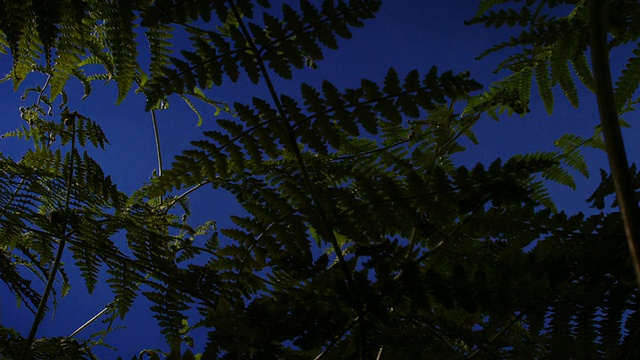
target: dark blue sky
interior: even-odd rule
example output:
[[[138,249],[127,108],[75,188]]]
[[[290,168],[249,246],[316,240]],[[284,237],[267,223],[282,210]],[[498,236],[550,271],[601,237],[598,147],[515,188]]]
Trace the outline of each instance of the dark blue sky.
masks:
[[[305,69],[294,73],[294,80],[276,82],[277,91],[291,95],[298,94],[301,80],[317,87],[324,78],[341,87],[357,87],[363,78],[381,82],[389,67],[394,67],[402,77],[410,70],[417,69],[424,75],[434,64],[441,70],[470,71],[472,77],[486,85],[505,74],[493,74],[494,67],[506,54],[492,55],[480,61],[473,60],[482,50],[509,37],[508,29],[486,29],[479,25],[467,27],[462,22],[474,15],[476,2],[461,0],[443,1],[398,0],[385,1],[376,18],[366,22],[365,27],[353,30],[353,39],[339,41],[340,48],[336,51],[326,50],[324,60],[318,62],[318,70]],[[115,106],[116,94],[115,84],[94,87],[93,93],[86,101],[80,101],[81,92],[71,93],[71,108],[97,121],[102,125],[111,144],[106,150],[93,154],[121,189],[129,194],[148,180],[157,165],[154,139],[150,114],[144,112],[144,97],[132,93],[120,106]],[[552,142],[566,132],[589,136],[598,121],[594,95],[581,88],[581,109],[575,110],[558,90],[554,115],[547,115],[535,91],[530,112],[525,118],[513,117],[496,122],[488,118],[481,119],[475,129],[480,145],[469,145],[469,149],[455,158],[458,163],[471,166],[478,162],[489,163],[499,157],[506,159],[515,154],[554,149]],[[111,299],[111,293],[105,284],[99,285],[92,296],[88,296],[78,275],[71,273],[72,284],[76,284],[67,297],[59,300],[58,311],[48,314],[37,336],[66,336],[104,307]],[[157,112],[165,167],[170,165],[172,157],[190,146],[189,141],[200,137],[202,132],[216,128],[212,109],[201,107],[206,121],[198,128],[196,116],[177,98],[172,98],[169,110]],[[127,327],[107,335],[106,342],[119,347],[118,353],[107,348],[96,352],[104,358],[115,358],[119,353],[126,359],[146,348],[164,348],[164,341],[145,301],[139,301],[124,320],[117,319],[114,325]],[[585,200],[599,182],[598,168],[607,166],[605,154],[588,150],[587,155],[593,177],[588,180],[577,176],[578,191],[557,185],[551,185],[551,193],[560,208],[572,213],[586,208]],[[232,196],[208,188],[197,191],[192,198],[193,224],[212,218],[222,227],[229,225],[228,214],[240,211]],[[266,98],[267,93],[263,83],[253,86],[244,77],[237,84],[227,83],[221,88],[208,92],[213,99],[230,102],[247,102],[253,96]],[[17,310],[14,297],[0,285],[1,303],[0,320],[4,326],[15,327],[26,336],[33,316],[23,308]],[[2,133],[21,126],[18,107],[24,105],[8,83],[0,84],[0,105],[5,109],[0,127]],[[0,141],[0,152],[18,158],[26,144],[14,139]],[[639,138],[637,128],[625,131],[630,161],[638,160],[640,148],[631,140]],[[80,338],[100,329],[100,325],[94,325],[80,334]],[[0,64],[7,73],[10,59],[4,56]],[[196,339],[196,349],[201,351],[203,344]],[[43,81],[35,76],[31,81]],[[633,125],[634,119],[626,118]],[[282,2],[272,1],[274,6]]]

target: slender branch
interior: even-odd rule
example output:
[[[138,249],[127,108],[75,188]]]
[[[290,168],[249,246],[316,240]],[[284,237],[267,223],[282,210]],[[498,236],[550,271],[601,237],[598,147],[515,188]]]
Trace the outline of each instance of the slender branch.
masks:
[[[505,326],[493,336],[489,339],[488,344],[492,343],[493,342],[518,321],[524,316],[524,312],[521,312],[516,316]],[[466,359],[472,359],[482,351],[481,349],[476,349],[476,350],[467,356]]]
[[[459,353],[456,346],[450,341],[448,340],[444,334],[440,331],[436,331],[437,327],[437,326],[432,323],[428,322],[427,321],[426,326],[430,332],[447,345],[447,347],[453,354],[458,355]],[[419,321],[415,320],[414,323],[421,326],[425,326],[425,324]]]
[[[536,21],[538,18],[540,14],[546,3],[545,1],[542,1],[537,7],[532,16],[531,15],[530,26],[530,30],[534,30],[537,23]]]
[[[155,140],[158,165],[158,176],[161,176],[163,168],[161,150],[160,140],[157,123],[156,114],[154,109],[151,109],[152,122],[153,126]]]
[[[67,338],[71,338],[73,337],[83,330],[93,322],[101,316],[108,311],[113,309],[114,308],[114,304],[113,302],[108,304],[103,309],[89,320],[82,325],[71,334]]]
[[[89,345],[84,348],[88,350],[92,347],[98,344],[104,343],[104,339],[108,333],[112,331],[113,324],[115,319],[117,315],[114,311],[110,314],[110,318],[107,326],[105,330],[101,334],[97,340],[96,339],[92,345]],[[112,307],[113,307],[115,303],[113,302],[111,303]],[[97,360],[98,359],[94,357],[91,359],[93,359]],[[138,285],[139,287],[139,282]]]
[[[357,317],[356,317],[349,323],[345,327],[341,333],[333,338],[329,344],[325,347],[322,352],[315,357],[314,360],[319,360],[323,358],[337,343],[342,337],[344,337],[347,332],[351,329],[354,324],[358,322],[359,318]]]
[[[40,103],[42,100],[42,99],[44,92],[49,84],[50,80],[52,76],[53,75],[49,74],[42,88],[39,92],[39,95],[36,102],[36,105]]]
[[[167,208],[165,212],[167,212],[177,203],[185,197],[187,196],[201,187],[212,182],[212,180],[207,180],[195,185],[191,188],[187,190],[183,193],[171,200],[171,201],[167,206]]]
[[[160,140],[155,109],[151,109],[152,124],[153,128],[156,147],[157,160],[158,164],[158,169],[157,176],[162,176],[162,172],[163,168],[161,150]],[[158,203],[162,203],[163,196],[159,194],[158,198]],[[168,207],[167,210],[168,212]]]
[[[329,220],[318,192],[309,174],[297,144],[296,137],[293,128],[290,123],[271,80],[269,74],[258,49],[253,40],[236,7],[233,0],[228,0],[229,5],[250,48],[254,55],[276,107],[279,115],[286,129],[288,137],[288,141],[285,145],[294,155],[299,164],[304,179],[311,194],[311,198],[317,206],[320,218],[325,226],[326,235],[330,243],[334,249],[341,265],[341,269],[345,274],[346,279],[354,300],[357,305],[356,309],[361,327],[360,342],[360,354],[363,359],[367,358],[366,335],[365,326],[365,311],[363,303],[357,290],[356,284],[352,274],[341,252],[341,248],[334,233],[333,228]]]
[[[158,170],[157,175],[160,176],[162,175],[163,167],[161,151],[161,146],[159,133],[158,129],[157,120],[155,109],[151,109],[152,127],[153,127],[155,143],[156,143],[156,150],[158,166]],[[145,92],[143,87],[141,83],[138,78],[135,79],[136,83],[141,90],[142,88],[142,92],[147,99],[148,99],[147,93]],[[162,200],[162,197],[160,195],[159,200]]]
[[[619,122],[611,75],[607,43],[606,12],[605,0],[589,0],[589,19],[591,50],[591,56],[595,85],[595,92],[598,104],[601,125],[607,154],[626,235],[627,242],[638,285],[640,286],[640,265],[639,261],[640,221],[637,199],[635,195],[632,178],[629,168]]]
[[[379,349],[378,353],[376,357],[376,360],[381,360],[382,358],[382,354],[384,346],[381,346]]]
[[[69,170],[67,182],[64,207],[62,211],[64,215],[61,224],[61,239],[59,243],[56,255],[40,302],[26,342],[24,346],[21,358],[23,360],[27,360],[40,323],[44,317],[44,313],[47,306],[48,298],[53,288],[53,284],[55,280],[64,250],[67,238],[66,230],[68,221],[67,213],[69,208],[73,181],[74,163],[76,147],[76,133],[75,122],[76,114],[75,111],[72,115],[72,138],[70,155]]]

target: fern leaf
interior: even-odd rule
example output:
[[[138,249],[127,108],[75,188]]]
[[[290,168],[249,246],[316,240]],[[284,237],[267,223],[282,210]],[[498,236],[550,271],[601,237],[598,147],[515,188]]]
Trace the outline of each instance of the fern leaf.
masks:
[[[543,101],[543,103],[548,114],[551,114],[553,111],[554,103],[554,99],[552,91],[552,85],[549,77],[548,66],[545,61],[539,61],[535,66],[535,77],[540,97]]]
[[[145,279],[134,269],[123,264],[108,269],[107,272],[112,276],[107,281],[116,297],[115,306],[121,318],[123,318],[129,310],[138,294],[137,286]]]
[[[559,82],[560,86],[570,103],[576,108],[579,106],[579,100],[577,90],[569,70],[568,64],[564,56],[558,54],[555,50],[552,56],[553,60],[551,61],[552,69],[552,83]]]
[[[79,42],[76,33],[77,29],[66,27],[62,27],[59,37],[56,44],[56,65],[50,81],[51,85],[51,97],[53,101],[62,91],[64,86],[70,77],[76,70],[82,56],[85,55],[85,50]]]
[[[576,74],[580,80],[589,90],[594,91],[594,81],[593,76],[586,57],[585,54],[580,54],[572,59],[571,58],[571,62]]]
[[[70,247],[77,265],[85,282],[88,292],[92,293],[98,280],[99,266],[101,262],[95,252],[91,249],[85,246],[76,246],[72,244]]]
[[[197,109],[187,97],[181,94],[178,95],[182,98],[182,99],[188,106],[196,115],[198,119],[197,126],[201,126],[203,122],[203,119],[200,113]]]
[[[135,78],[137,50],[136,35],[133,28],[135,17],[133,4],[128,2],[120,2],[113,4],[102,4],[97,10],[98,16],[105,20],[102,25],[107,37],[112,54],[115,67],[115,75],[117,79],[118,90],[117,103],[122,102],[131,88]]]
[[[558,165],[549,168],[543,171],[542,175],[545,179],[550,180],[555,182],[569,187],[574,190],[576,186],[575,181],[573,177],[567,170],[563,168]]]
[[[562,149],[564,155],[562,159],[564,162],[572,168],[579,171],[584,176],[588,178],[589,174],[587,164],[583,156],[578,152],[579,148],[589,144],[589,140],[570,134],[566,134],[554,142],[556,146]]]
[[[14,63],[11,71],[11,75],[15,92],[26,77],[33,69],[33,60],[39,58],[38,51],[41,45],[37,32],[34,19],[22,19],[26,22],[21,27],[28,33],[34,34],[37,36],[21,36],[15,49],[14,50],[18,53],[14,53]]]
[[[81,69],[74,69],[71,74],[72,75],[80,81],[83,87],[83,91],[84,93],[82,97],[83,100],[87,98],[90,95],[92,88],[90,80],[86,75]]]
[[[189,308],[189,297],[177,291],[173,287],[153,285],[157,291],[152,291],[144,292],[144,295],[155,304],[151,306],[151,310],[155,312],[154,316],[158,321],[162,329],[161,331],[164,335],[169,345],[172,350],[179,349],[182,342],[183,328],[187,318],[183,313]]]
[[[616,83],[615,94],[618,111],[622,111],[630,100],[638,87],[640,80],[639,76],[640,70],[640,47],[637,47],[632,51],[634,56],[628,59],[627,63]]]
[[[505,3],[509,0],[482,0],[478,6],[478,9],[474,17],[478,17],[484,14],[492,8],[497,5],[504,3]]]

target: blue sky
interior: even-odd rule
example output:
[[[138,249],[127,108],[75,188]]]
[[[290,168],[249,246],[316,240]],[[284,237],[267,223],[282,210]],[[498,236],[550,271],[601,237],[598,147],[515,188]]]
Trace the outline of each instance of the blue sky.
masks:
[[[292,95],[298,94],[301,81],[317,87],[324,78],[341,87],[356,87],[362,78],[381,82],[389,67],[394,67],[401,76],[416,68],[424,75],[434,64],[441,70],[470,71],[472,77],[486,85],[505,74],[493,74],[494,67],[506,54],[492,55],[480,61],[473,60],[482,50],[509,37],[508,29],[486,29],[479,25],[468,27],[462,23],[475,13],[476,2],[461,0],[443,1],[397,0],[385,2],[375,18],[366,22],[365,27],[353,30],[353,39],[339,41],[340,48],[336,51],[325,50],[325,60],[318,62],[318,70],[306,69],[295,72],[293,81],[276,81],[277,91]],[[114,83],[103,86],[95,85],[91,97],[80,102],[81,90],[76,86],[72,87],[70,107],[100,123],[111,144],[105,151],[95,152],[95,157],[122,190],[129,194],[148,180],[157,165],[154,139],[150,113],[144,113],[144,97],[132,93],[122,104],[115,106],[117,92]],[[468,150],[456,157],[458,163],[471,166],[478,162],[489,163],[497,158],[508,159],[511,155],[553,149],[553,141],[565,133],[589,135],[598,121],[594,95],[581,88],[581,109],[575,110],[558,90],[554,115],[548,116],[534,91],[530,114],[525,117],[504,117],[499,123],[484,117],[475,128],[480,145],[469,144]],[[56,314],[48,313],[37,336],[66,336],[99,311],[112,299],[107,285],[99,286],[92,296],[88,296],[78,275],[72,274],[72,283],[77,284],[68,296],[60,300]],[[203,107],[204,123],[198,128],[196,116],[177,98],[172,97],[169,110],[157,112],[165,168],[169,166],[173,156],[190,147],[189,141],[201,137],[202,132],[216,128],[213,109]],[[106,348],[95,352],[104,358],[115,358],[117,353],[127,358],[146,348],[164,348],[164,340],[144,301],[138,301],[124,320],[116,319],[115,326],[124,326],[106,337],[106,342],[119,347],[118,353]],[[550,185],[551,192],[559,208],[572,212],[586,209],[585,200],[599,182],[598,168],[607,167],[605,154],[595,151],[587,151],[592,179],[576,178],[578,185],[577,191],[557,185]],[[241,210],[230,195],[208,188],[197,191],[191,199],[194,224],[213,218],[221,228],[229,225],[228,216]],[[267,99],[267,91],[262,83],[255,87],[242,77],[237,84],[228,83],[207,93],[214,99],[229,102],[248,102],[254,96]],[[1,285],[0,320],[4,326],[15,327],[26,335],[33,316],[23,308],[17,310],[14,297]],[[22,125],[18,110],[24,104],[8,83],[0,84],[0,103],[4,111],[0,129],[2,133]],[[18,158],[26,145],[15,139],[0,140],[0,153]],[[638,138],[638,130],[633,127],[625,131],[629,160],[638,161],[640,149],[632,140]],[[0,66],[7,72],[10,64],[9,57],[0,57]],[[100,329],[100,325],[96,324],[80,334],[80,338]],[[614,65],[627,58],[626,54],[616,54]],[[43,78],[34,78],[27,81],[42,82]],[[196,339],[196,350],[204,345]],[[617,74],[620,68],[614,68],[612,73]],[[274,7],[282,1],[273,1]],[[626,118],[633,125],[633,119]]]

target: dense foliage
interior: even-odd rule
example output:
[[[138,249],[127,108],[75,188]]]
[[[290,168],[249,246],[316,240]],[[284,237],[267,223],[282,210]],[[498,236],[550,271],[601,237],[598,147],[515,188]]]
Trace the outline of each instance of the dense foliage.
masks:
[[[195,307],[201,316],[194,326],[209,331],[201,358],[380,358],[637,358],[638,323],[637,292],[618,212],[569,215],[557,211],[544,187],[544,180],[573,185],[570,170],[587,171],[578,151],[581,146],[603,147],[598,134],[585,140],[568,134],[560,140],[558,152],[527,154],[470,168],[454,165],[450,156],[464,150],[459,141],[464,137],[474,141],[473,126],[484,113],[498,117],[502,111],[524,113],[528,106],[533,73],[548,111],[552,110],[551,86],[558,82],[573,104],[579,104],[567,63],[572,63],[579,78],[589,87],[592,76],[578,41],[573,52],[554,52],[550,41],[507,60],[500,66],[517,71],[485,92],[467,73],[432,70],[399,74],[391,68],[380,84],[365,79],[357,88],[339,89],[328,80],[318,89],[302,83],[299,94],[284,94],[275,87],[271,77],[292,78],[292,68],[315,67],[325,50],[337,48],[336,37],[350,38],[352,27],[360,26],[380,8],[377,0],[308,2],[272,9],[268,1],[146,1],[53,0],[42,2],[8,1],[0,20],[1,40],[15,62],[9,76],[16,88],[34,71],[47,75],[45,85],[26,89],[38,99],[20,111],[26,125],[9,135],[33,141],[33,147],[20,160],[0,157],[0,278],[36,315],[31,335],[0,327],[0,354],[10,358],[91,358],[94,343],[66,337],[34,340],[53,285],[36,292],[22,270],[26,267],[49,285],[60,276],[62,295],[69,290],[67,271],[80,271],[90,292],[104,282],[114,291],[113,315],[125,316],[140,294],[149,300],[167,341],[167,353],[148,352],[139,356],[194,359],[186,312]],[[271,97],[229,107],[228,116],[218,119],[219,130],[207,132],[148,184],[130,196],[120,191],[85,148],[106,146],[106,138],[98,123],[68,107],[65,86],[70,77],[79,79],[89,97],[93,81],[116,80],[120,102],[134,88],[145,95],[149,112],[161,108],[175,93],[195,109],[193,98],[222,109],[224,105],[208,97],[206,90],[244,76],[267,87]],[[195,227],[188,224],[188,194],[204,186],[227,189],[249,214],[232,218],[237,227],[217,230],[214,220]],[[535,34],[512,41],[517,46],[541,37],[558,40],[570,31],[546,29],[557,21],[534,10],[556,5],[556,1],[530,1],[519,10],[490,10],[504,1],[483,2],[475,21],[498,25],[535,22]],[[614,185],[607,173],[589,201],[599,210],[610,203]],[[181,30],[189,34],[186,50],[172,54],[172,34]],[[151,51],[147,70],[138,61],[138,36],[143,36]],[[626,80],[618,93],[628,106],[638,80]],[[60,258],[67,244],[76,264],[62,265]],[[126,236],[126,246],[116,243],[115,238]],[[626,39],[635,33],[629,21]],[[551,59],[551,78],[545,60]],[[574,5],[579,15],[582,1]]]
[[[497,92],[506,92],[513,95],[514,99],[509,106],[520,112],[528,102],[532,76],[535,72],[536,85],[547,110],[551,114],[553,107],[552,88],[558,84],[572,105],[578,106],[578,93],[569,68],[569,62],[583,84],[596,94],[600,123],[596,135],[603,139],[616,194],[616,199],[622,220],[631,261],[635,271],[636,282],[640,287],[640,224],[637,220],[640,214],[633,175],[630,169],[622,134],[620,115],[633,110],[637,101],[632,98],[638,86],[637,63],[637,48],[633,52],[614,87],[611,71],[610,50],[636,40],[639,34],[635,19],[639,4],[630,2],[621,4],[614,1],[556,1],[544,2],[528,1],[526,6],[511,4],[507,1],[489,1],[482,2],[478,14],[468,23],[483,23],[487,26],[499,27],[505,24],[524,28],[519,35],[488,49],[482,56],[507,48],[515,48],[521,51],[509,57],[498,66],[498,70],[510,70],[513,74],[499,84]],[[589,74],[589,64],[585,53],[588,48],[592,70]],[[568,15],[560,16],[562,10],[553,10],[564,7]],[[498,12],[494,10],[498,4],[504,4]],[[566,4],[572,5],[568,10]]]

